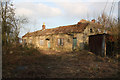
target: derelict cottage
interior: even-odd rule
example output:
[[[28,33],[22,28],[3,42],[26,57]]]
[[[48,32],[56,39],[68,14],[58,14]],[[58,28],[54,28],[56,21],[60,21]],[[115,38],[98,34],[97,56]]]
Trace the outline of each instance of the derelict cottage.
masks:
[[[70,51],[78,49],[84,49],[85,45],[88,44],[89,40],[88,42],[89,35],[93,35],[98,33],[101,28],[101,26],[98,22],[97,24],[94,19],[91,21],[87,21],[83,19],[82,20],[77,23],[77,24],[65,26],[62,26],[50,29],[46,29],[46,25],[44,23],[42,26],[42,30],[39,30],[34,32],[30,32],[26,34],[22,37],[23,44],[27,44],[27,45],[31,44],[35,47],[36,47],[40,49],[51,49],[59,51]]]

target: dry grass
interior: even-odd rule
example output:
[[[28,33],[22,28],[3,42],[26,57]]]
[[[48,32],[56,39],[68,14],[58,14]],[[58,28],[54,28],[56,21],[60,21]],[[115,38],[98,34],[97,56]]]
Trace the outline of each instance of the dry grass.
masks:
[[[61,52],[57,52],[50,50],[43,51],[43,50],[38,51],[32,48],[23,48],[21,46],[17,47],[11,47],[9,52],[5,54],[3,54],[3,78],[40,78],[114,78],[118,77],[118,73],[120,73],[118,70],[118,61],[113,59],[107,58],[103,58],[99,56],[94,55],[94,54],[87,51],[82,50],[84,51],[66,52],[68,53]]]

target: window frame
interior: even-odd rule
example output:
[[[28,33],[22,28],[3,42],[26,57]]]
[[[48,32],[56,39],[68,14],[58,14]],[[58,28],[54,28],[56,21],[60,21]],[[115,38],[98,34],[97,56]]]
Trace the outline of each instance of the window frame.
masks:
[[[93,29],[91,27],[90,29],[90,33],[93,33]]]
[[[44,40],[42,38],[39,43],[41,47],[42,46],[44,45]]]
[[[58,46],[63,46],[64,44],[64,38],[58,38],[57,41]]]

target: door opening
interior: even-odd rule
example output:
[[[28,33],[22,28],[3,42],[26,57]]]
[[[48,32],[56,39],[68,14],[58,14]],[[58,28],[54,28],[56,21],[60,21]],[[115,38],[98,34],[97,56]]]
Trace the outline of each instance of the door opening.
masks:
[[[75,38],[77,37],[73,38],[73,44],[72,48],[74,51],[77,47],[77,38]]]

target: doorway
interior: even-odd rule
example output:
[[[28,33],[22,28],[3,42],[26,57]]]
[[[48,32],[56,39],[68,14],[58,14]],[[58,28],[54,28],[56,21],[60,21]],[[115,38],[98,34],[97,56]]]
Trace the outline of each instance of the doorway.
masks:
[[[46,38],[47,42],[47,47],[50,48],[51,47],[50,43],[50,39],[48,38]]]
[[[50,48],[50,40],[48,40],[47,43],[48,48]]]
[[[72,48],[74,51],[77,47],[77,38],[75,38],[77,37],[73,38],[73,44]]]

